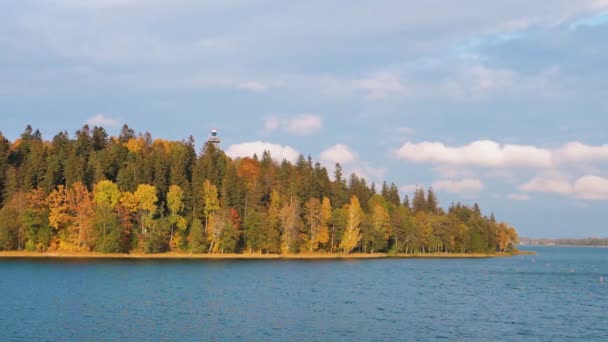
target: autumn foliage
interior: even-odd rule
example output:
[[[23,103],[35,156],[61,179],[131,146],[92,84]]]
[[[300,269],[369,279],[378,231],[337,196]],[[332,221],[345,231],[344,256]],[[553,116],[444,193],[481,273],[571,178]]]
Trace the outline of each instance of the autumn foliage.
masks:
[[[482,213],[478,205],[468,206],[456,202],[444,211],[432,189],[417,189],[411,201],[407,196],[402,199],[395,184],[382,183],[380,189],[354,174],[345,179],[340,165],[335,165],[331,179],[326,168],[301,155],[295,163],[284,160],[274,160],[269,152],[244,158],[230,159],[214,144],[206,143],[197,154],[193,138],[183,141],[154,140],[149,133],[137,134],[125,124],[119,136],[109,137],[103,128],[85,126],[72,137],[62,131],[47,142],[29,126],[13,144],[0,134],[0,250],[59,251],[90,251],[122,253],[136,252],[153,253],[169,251],[189,253],[424,253],[490,253],[511,251],[518,238],[515,229]]]

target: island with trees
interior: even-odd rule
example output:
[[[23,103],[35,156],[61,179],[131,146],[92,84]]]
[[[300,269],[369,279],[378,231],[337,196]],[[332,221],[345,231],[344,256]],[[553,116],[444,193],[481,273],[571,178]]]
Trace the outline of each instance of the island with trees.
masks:
[[[193,138],[182,141],[154,140],[149,133],[137,134],[125,124],[118,136],[110,137],[104,129],[85,125],[72,136],[65,132],[58,133],[50,140],[44,140],[40,132],[28,126],[18,139],[12,142],[0,134],[0,255],[99,255],[103,253],[186,256],[190,255],[211,256],[231,255],[252,256],[298,255],[303,256],[412,256],[501,255],[513,252],[518,237],[514,228],[483,214],[477,204],[469,206],[454,202],[447,210],[441,208],[432,189],[417,189],[411,199],[407,196],[402,199],[395,184],[370,184],[355,174],[345,177],[338,163],[331,177],[323,165],[301,155],[295,163],[286,160],[275,161],[268,151],[259,156],[231,159],[215,144],[208,141],[197,154]]]

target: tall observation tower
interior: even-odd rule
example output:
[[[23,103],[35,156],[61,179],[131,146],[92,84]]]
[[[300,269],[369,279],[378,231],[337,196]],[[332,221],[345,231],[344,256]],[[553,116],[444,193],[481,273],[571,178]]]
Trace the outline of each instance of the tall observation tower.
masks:
[[[220,143],[221,141],[218,135],[218,133],[217,129],[212,129],[211,132],[210,136],[208,138],[208,142],[212,143],[216,145]]]

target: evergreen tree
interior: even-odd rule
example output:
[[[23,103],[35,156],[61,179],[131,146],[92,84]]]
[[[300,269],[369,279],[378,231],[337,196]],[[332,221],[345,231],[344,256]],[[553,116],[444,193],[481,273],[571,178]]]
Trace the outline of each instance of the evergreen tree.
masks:
[[[204,229],[201,220],[197,219],[193,219],[188,237],[189,246],[191,253],[203,253],[206,248],[206,241],[203,232]]]
[[[421,188],[417,188],[414,194],[414,195],[412,203],[412,210],[415,214],[422,211],[426,211],[428,208],[427,202],[425,196],[424,190]]]
[[[427,192],[426,203],[426,211],[432,213],[437,213],[439,210],[438,202],[435,194],[431,187],[429,187]]]

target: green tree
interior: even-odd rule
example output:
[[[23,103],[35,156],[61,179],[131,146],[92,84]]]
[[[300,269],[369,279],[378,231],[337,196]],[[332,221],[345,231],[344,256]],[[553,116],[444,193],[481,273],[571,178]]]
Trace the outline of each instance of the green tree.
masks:
[[[121,231],[119,221],[119,217],[116,211],[114,210],[119,203],[121,197],[121,193],[118,187],[114,182],[106,180],[102,180],[95,185],[93,192],[93,200],[95,204],[95,209],[94,226],[96,227],[97,235],[94,248],[98,251],[107,253],[112,252],[121,252]]]
[[[202,253],[205,251],[206,243],[205,238],[203,232],[203,225],[200,219],[194,219],[190,227],[190,231],[188,236],[189,248],[192,253]]]
[[[429,187],[427,191],[426,202],[426,211],[432,213],[438,213],[439,211],[439,207],[438,203],[437,198],[432,188],[433,187]]]
[[[415,214],[422,211],[427,211],[428,207],[424,191],[422,188],[417,188],[414,194],[414,196],[412,202],[412,210]]]

